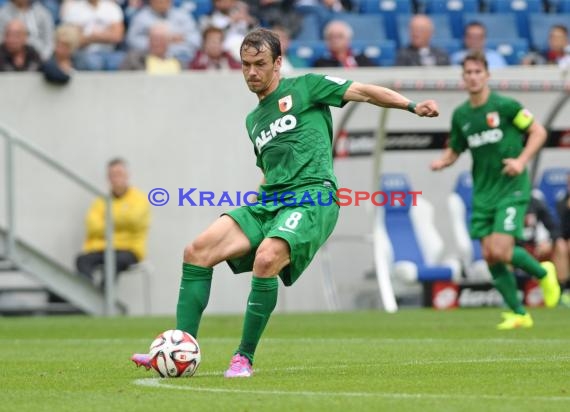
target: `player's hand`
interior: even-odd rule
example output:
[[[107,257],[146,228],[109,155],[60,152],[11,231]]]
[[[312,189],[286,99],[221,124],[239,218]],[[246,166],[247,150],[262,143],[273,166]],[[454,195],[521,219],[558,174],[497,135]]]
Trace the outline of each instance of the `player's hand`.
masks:
[[[418,116],[423,117],[435,117],[439,116],[439,111],[437,103],[433,100],[427,100],[422,102],[421,102],[416,105],[415,112]]]
[[[442,159],[437,159],[433,161],[432,161],[430,165],[430,169],[433,171],[438,171],[443,169],[448,166],[447,165],[446,162]]]
[[[516,176],[521,174],[524,170],[524,164],[520,161],[517,159],[512,158],[508,158],[503,160],[504,168],[502,169],[502,173],[507,175],[510,176]]]

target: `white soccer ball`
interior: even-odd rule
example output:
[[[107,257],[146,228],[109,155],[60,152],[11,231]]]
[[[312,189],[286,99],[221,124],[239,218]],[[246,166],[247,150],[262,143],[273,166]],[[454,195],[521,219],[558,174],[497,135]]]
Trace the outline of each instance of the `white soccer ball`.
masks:
[[[156,372],[162,377],[189,377],[193,375],[200,364],[201,358],[201,353],[198,343],[195,338],[188,333],[181,330],[167,330],[157,336],[150,346],[151,365]]]

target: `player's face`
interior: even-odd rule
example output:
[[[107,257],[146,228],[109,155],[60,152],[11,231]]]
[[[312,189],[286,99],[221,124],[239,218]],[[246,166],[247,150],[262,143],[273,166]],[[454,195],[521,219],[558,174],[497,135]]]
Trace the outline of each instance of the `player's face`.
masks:
[[[467,91],[472,94],[481,92],[487,85],[489,78],[489,72],[485,68],[484,64],[481,62],[469,60],[465,62],[463,70],[463,78]]]
[[[259,96],[264,97],[276,89],[279,81],[279,72],[281,65],[281,59],[280,55],[274,62],[271,53],[268,47],[264,47],[258,52],[253,46],[245,49],[241,51],[242,69],[244,78],[250,90]]]

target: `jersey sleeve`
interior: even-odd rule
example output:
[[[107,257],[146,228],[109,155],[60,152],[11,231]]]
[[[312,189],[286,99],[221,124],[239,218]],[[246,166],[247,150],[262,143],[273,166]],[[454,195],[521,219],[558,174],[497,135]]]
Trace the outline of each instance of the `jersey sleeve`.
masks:
[[[313,74],[308,74],[304,76],[311,102],[323,104],[336,107],[343,107],[347,102],[343,98],[348,87],[352,84],[351,80],[341,78],[327,75]]]
[[[460,116],[456,110],[453,114],[452,119],[451,129],[449,142],[449,146],[453,151],[457,153],[461,153],[467,149],[467,141],[464,137],[461,129],[460,120]]]
[[[533,114],[522,106],[519,102],[513,99],[507,98],[505,101],[503,108],[507,117],[517,129],[524,133],[530,126],[534,120]]]

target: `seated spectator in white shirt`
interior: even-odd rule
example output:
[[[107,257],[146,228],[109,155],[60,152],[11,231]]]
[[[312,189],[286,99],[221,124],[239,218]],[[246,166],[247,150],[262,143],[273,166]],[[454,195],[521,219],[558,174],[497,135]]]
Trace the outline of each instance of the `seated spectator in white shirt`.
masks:
[[[200,26],[202,31],[211,26],[216,27],[224,31],[224,49],[230,52],[235,60],[241,60],[240,51],[241,42],[245,36],[257,23],[256,19],[250,14],[249,7],[245,2],[237,0],[213,0],[213,4],[214,8],[211,14],[202,16],[200,20]]]
[[[158,23],[163,23],[167,25],[169,30],[170,36],[167,56],[176,58],[185,65],[192,59],[200,45],[200,32],[194,19],[191,14],[181,9],[173,7],[171,0],[149,0],[150,3],[132,17],[127,34],[127,43],[129,50],[133,50],[144,52],[149,51],[149,38],[148,34],[151,27]]]
[[[123,13],[120,7],[112,0],[68,0],[63,5],[61,12],[61,22],[78,26],[82,32],[80,47],[75,56],[76,67],[80,70],[104,70],[108,56],[113,53],[118,45],[122,42],[124,34]]]

